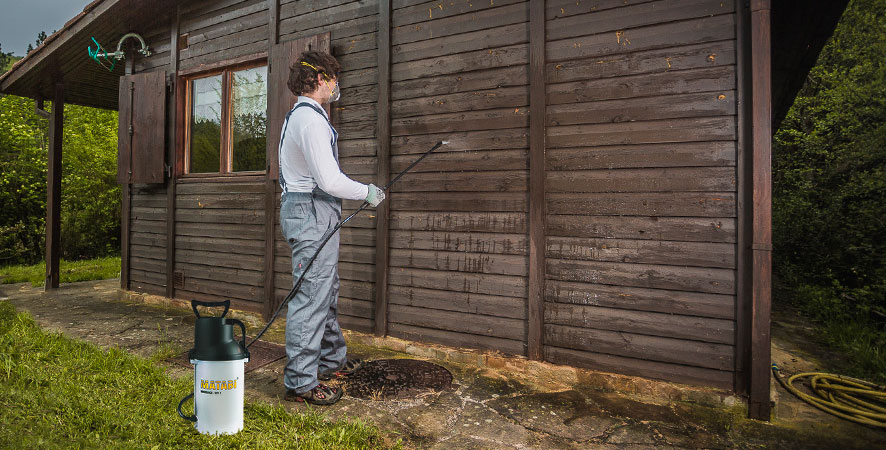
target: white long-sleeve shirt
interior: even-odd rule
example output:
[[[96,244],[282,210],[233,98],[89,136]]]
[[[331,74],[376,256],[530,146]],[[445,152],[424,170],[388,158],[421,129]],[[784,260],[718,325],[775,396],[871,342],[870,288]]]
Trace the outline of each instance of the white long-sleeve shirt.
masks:
[[[294,109],[285,122],[281,134],[280,168],[288,192],[310,192],[316,187],[335,197],[353,200],[364,200],[368,194],[368,186],[351,179],[342,172],[332,150],[333,134],[326,115],[319,103],[305,96],[299,96],[296,104],[308,102],[324,112],[322,117],[314,108],[304,107]]]

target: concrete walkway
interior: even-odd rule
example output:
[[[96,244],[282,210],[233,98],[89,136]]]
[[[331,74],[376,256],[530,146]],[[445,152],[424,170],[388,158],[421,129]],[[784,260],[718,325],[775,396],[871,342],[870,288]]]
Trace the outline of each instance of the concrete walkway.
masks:
[[[373,401],[346,397],[335,405],[321,409],[331,418],[362,418],[376,423],[392,441],[402,438],[408,447],[438,449],[543,449],[752,448],[886,448],[886,433],[836,419],[805,405],[778,388],[777,414],[785,416],[768,423],[744,419],[743,403],[728,393],[601,373],[435,346],[426,346],[390,338],[380,339],[356,333],[347,333],[351,356],[365,359],[410,357],[430,360],[451,370],[458,385],[454,390],[404,401]],[[0,300],[6,298],[21,311],[30,312],[41,326],[104,347],[118,347],[145,357],[159,354],[170,357],[191,347],[193,338],[193,313],[181,303],[122,292],[118,280],[68,284],[50,294],[26,284],[0,285]],[[309,406],[282,401],[282,360],[247,374],[247,399],[278,403],[293,411]],[[777,342],[775,355],[788,366],[803,362]],[[262,324],[259,316],[235,312],[253,334]],[[191,376],[191,370],[171,363],[166,366],[171,376]],[[282,323],[267,334],[267,339],[282,342]],[[175,414],[171,404],[168,413]]]

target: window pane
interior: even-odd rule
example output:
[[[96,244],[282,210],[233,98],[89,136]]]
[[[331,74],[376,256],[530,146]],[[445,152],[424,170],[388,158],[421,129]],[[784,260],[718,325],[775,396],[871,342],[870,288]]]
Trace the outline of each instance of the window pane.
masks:
[[[266,148],[267,100],[266,67],[257,67],[233,73],[232,90],[232,165],[233,171],[265,171]]]
[[[216,173],[220,171],[220,150],[222,98],[222,75],[192,80],[191,84],[192,99],[190,129],[190,173]]]

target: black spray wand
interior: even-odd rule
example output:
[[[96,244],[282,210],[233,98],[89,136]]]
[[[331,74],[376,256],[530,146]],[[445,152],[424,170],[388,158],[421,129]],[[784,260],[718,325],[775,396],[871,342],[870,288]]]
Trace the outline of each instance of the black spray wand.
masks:
[[[364,201],[358,209],[341,221],[334,227],[326,233],[318,249],[310,259],[293,287],[277,308],[268,322],[258,335],[247,345],[247,348],[260,339],[273,323],[285,305],[294,298],[300,287],[308,271],[330,238],[346,223],[369,206],[369,203]],[[391,186],[426,157],[443,145],[448,144],[448,141],[438,141],[432,148],[428,150],[390,181],[387,185],[382,188],[382,191],[387,192]]]

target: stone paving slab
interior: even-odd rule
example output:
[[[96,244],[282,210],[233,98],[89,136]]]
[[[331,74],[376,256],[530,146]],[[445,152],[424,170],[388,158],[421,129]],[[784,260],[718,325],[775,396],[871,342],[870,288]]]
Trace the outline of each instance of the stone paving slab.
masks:
[[[670,384],[621,376],[571,369],[569,378],[564,382],[540,365],[498,355],[480,355],[411,343],[393,348],[365,344],[387,342],[348,333],[350,356],[366,359],[415,357],[416,353],[452,371],[457,387],[449,391],[402,400],[375,401],[346,397],[331,407],[319,407],[330,418],[359,418],[377,423],[392,441],[401,437],[410,448],[449,449],[567,449],[768,448],[886,448],[886,433],[825,416],[800,403],[791,407],[801,410],[794,421],[759,422],[745,419],[741,401],[731,406],[709,401],[701,390]],[[27,284],[0,285],[0,299],[6,298],[21,311],[31,312],[41,327],[107,348],[118,347],[144,357],[170,357],[192,346],[194,317],[188,307],[152,304],[136,300],[118,289],[119,279],[68,284],[48,294]],[[293,412],[316,407],[298,403],[283,402],[282,371],[285,361],[279,360],[249,373],[246,383],[247,400],[280,403]],[[253,331],[261,325],[260,317],[234,312]],[[171,376],[191,376],[192,370],[170,363],[165,367]],[[791,358],[780,348],[779,358]],[[280,340],[279,330],[268,333]]]

